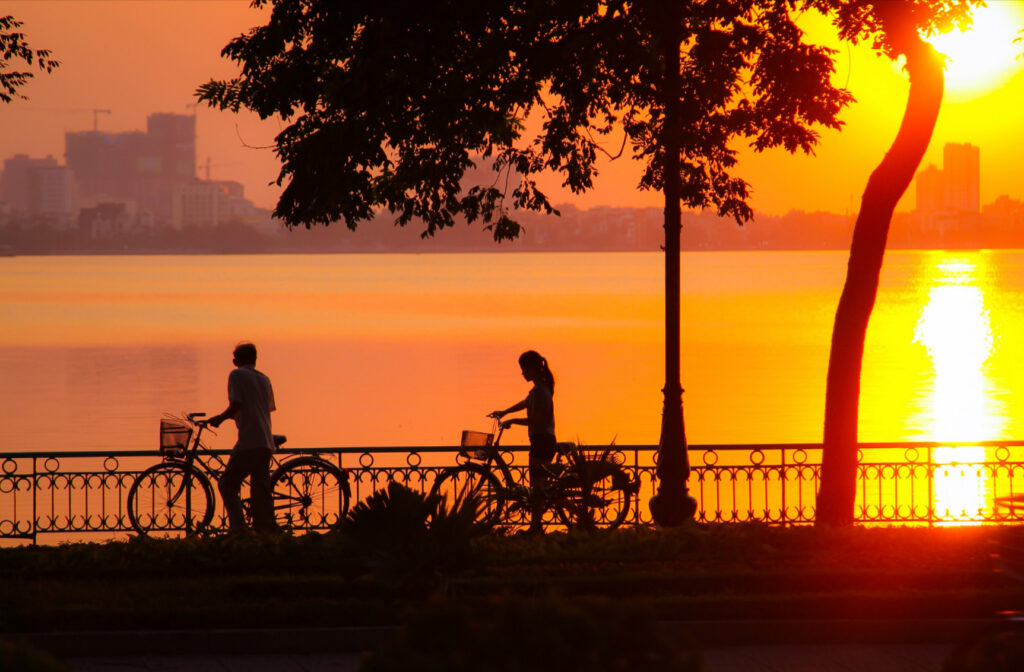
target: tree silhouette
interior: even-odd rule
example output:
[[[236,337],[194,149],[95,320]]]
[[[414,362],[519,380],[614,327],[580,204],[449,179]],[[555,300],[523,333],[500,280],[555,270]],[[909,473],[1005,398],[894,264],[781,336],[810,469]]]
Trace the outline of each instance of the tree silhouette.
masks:
[[[23,99],[27,98],[18,91],[34,76],[33,72],[26,70],[8,70],[12,62],[22,61],[29,66],[36,64],[40,70],[50,73],[61,64],[54,60],[49,50],[33,50],[27,43],[25,34],[18,30],[23,24],[10,15],[0,16],[0,102],[9,103],[16,97]]]
[[[836,22],[842,36],[853,41],[870,36],[877,51],[892,60],[905,55],[910,87],[902,122],[893,144],[867,182],[854,229],[845,283],[835,315],[827,377],[821,482],[817,498],[816,524],[849,526],[854,518],[858,457],[858,427],[860,382],[866,331],[875,301],[890,223],[895,207],[912,180],[932,136],[943,95],[943,59],[921,36],[969,23],[971,5],[981,4],[976,0],[949,2],[942,0],[879,0],[871,2],[845,2],[837,7]]]
[[[597,155],[619,156],[628,152],[645,166],[638,188],[662,190],[665,197],[666,368],[658,472],[661,488],[650,506],[657,523],[674,524],[692,517],[694,502],[686,493],[687,462],[680,379],[679,253],[680,207],[710,208],[741,223],[751,218],[748,184],[734,175],[736,140],[745,140],[758,151],[773,147],[810,152],[818,140],[816,128],[840,128],[838,113],[852,98],[831,83],[834,51],[807,42],[793,17],[808,8],[834,13],[852,38],[880,33],[869,4],[858,0],[704,0],[700,2],[587,0],[512,0],[502,3],[455,0],[438,3],[341,3],[328,0],[254,1],[255,6],[274,5],[268,23],[232,40],[221,53],[242,66],[239,78],[205,83],[196,94],[212,106],[236,111],[247,107],[265,118],[277,115],[289,124],[275,139],[282,166],[277,182],[285,186],[274,213],[291,227],[344,222],[350,228],[386,209],[400,226],[421,219],[426,237],[460,219],[482,222],[498,242],[516,236],[520,229],[510,213],[517,208],[556,212],[534,178],[540,171],[556,171],[574,193],[592,188]],[[460,181],[479,162],[491,164],[494,183],[461,190]]]

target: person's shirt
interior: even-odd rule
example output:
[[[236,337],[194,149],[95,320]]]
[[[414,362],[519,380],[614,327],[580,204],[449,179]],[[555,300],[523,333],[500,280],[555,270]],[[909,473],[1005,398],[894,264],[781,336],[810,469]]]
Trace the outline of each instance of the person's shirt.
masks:
[[[543,436],[555,437],[555,429],[552,391],[545,385],[535,384],[526,398],[526,405],[528,424],[528,433],[531,439]]]
[[[240,409],[233,418],[238,428],[238,439],[234,449],[240,450],[266,448],[273,450],[274,445],[271,427],[270,413],[276,409],[271,382],[267,376],[250,365],[242,365],[231,371],[228,380],[228,393],[229,403],[239,403]]]

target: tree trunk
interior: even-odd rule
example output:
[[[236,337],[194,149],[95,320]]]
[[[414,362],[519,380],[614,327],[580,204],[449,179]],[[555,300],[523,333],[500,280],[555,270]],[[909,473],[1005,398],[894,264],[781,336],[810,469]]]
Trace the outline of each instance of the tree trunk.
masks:
[[[681,16],[679,3],[667,3],[660,31],[665,69],[663,82],[665,101],[664,125],[662,131],[664,152],[663,173],[663,188],[665,204],[665,371],[664,400],[657,470],[658,490],[648,503],[655,522],[662,526],[676,526],[693,518],[697,503],[689,496],[686,483],[689,471],[682,405],[682,393],[680,373],[680,254],[681,220],[680,152],[681,106],[679,98],[680,78]]]
[[[903,23],[897,36],[886,26],[889,37],[904,40],[901,51],[906,54],[910,84],[907,104],[898,134],[890,149],[868,180],[854,229],[846,279],[835,317],[827,378],[821,480],[817,501],[816,524],[837,526],[853,524],[857,477],[858,453],[858,417],[861,373],[866,331],[876,296],[889,227],[894,209],[913,178],[931,138],[943,97],[943,62],[931,46],[920,38],[913,27]]]

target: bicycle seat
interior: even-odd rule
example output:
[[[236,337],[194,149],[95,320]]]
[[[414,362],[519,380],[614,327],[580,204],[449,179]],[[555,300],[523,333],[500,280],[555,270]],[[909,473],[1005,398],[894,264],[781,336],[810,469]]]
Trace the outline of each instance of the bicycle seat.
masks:
[[[273,434],[273,439],[275,447],[279,447],[284,444],[287,440],[287,436],[279,434]]]

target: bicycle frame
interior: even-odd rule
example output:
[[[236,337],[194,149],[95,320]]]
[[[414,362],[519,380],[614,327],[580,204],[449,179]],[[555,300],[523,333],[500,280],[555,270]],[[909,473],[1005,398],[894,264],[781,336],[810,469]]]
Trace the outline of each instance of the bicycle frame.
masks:
[[[193,531],[191,518],[192,504],[191,500],[193,469],[203,475],[212,485],[216,484],[227,465],[223,459],[208,449],[201,441],[201,436],[210,424],[205,418],[205,413],[190,413],[185,417],[196,429],[183,455],[164,455],[163,462],[169,463],[185,464],[185,477],[179,490],[171,499],[176,500],[184,492],[186,513],[185,524],[186,534],[191,535]],[[282,465],[275,455],[271,457],[271,471]],[[284,436],[274,435],[275,445],[279,447],[284,441]],[[242,507],[248,512],[249,501],[243,498]]]
[[[161,421],[161,441],[162,461],[137,475],[128,491],[128,516],[133,528],[144,536],[152,531],[173,530],[188,534],[211,525],[218,499],[219,484],[230,462],[203,444],[202,439],[209,424],[203,413],[191,413],[184,419]],[[318,531],[336,528],[345,519],[351,494],[348,471],[315,455],[276,456],[272,450],[268,474],[274,521],[259,521],[274,529]],[[241,505],[247,520],[252,520],[251,498],[241,498]],[[275,434],[273,438],[274,448],[283,444],[287,437]],[[184,517],[184,524],[172,526],[174,520]]]
[[[574,469],[575,460],[571,459],[571,450],[565,450],[564,446],[572,444],[558,444],[559,446],[553,462],[541,465],[545,476],[545,485],[539,492],[547,509],[582,499],[582,487],[579,475]],[[460,452],[469,460],[476,461],[489,471],[498,471],[509,499],[516,498],[532,498],[538,491],[532,482],[527,486],[518,483],[512,475],[512,467],[502,456],[500,448],[500,439],[505,429],[499,419],[495,419],[496,427],[491,429],[495,440],[489,445],[476,447],[476,453],[486,455],[485,459],[480,459],[464,449]]]

